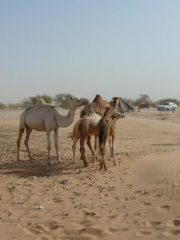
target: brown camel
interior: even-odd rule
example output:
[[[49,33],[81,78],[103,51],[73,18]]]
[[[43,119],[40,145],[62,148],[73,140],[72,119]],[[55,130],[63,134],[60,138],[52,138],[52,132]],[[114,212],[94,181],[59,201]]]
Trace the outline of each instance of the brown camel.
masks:
[[[85,153],[85,149],[84,145],[86,140],[86,142],[93,155],[94,163],[96,160],[97,141],[98,131],[98,123],[101,117],[100,115],[93,112],[93,109],[97,110],[97,109],[100,110],[100,105],[103,105],[102,111],[98,111],[102,113],[105,109],[106,108],[103,107],[109,105],[110,107],[109,103],[101,98],[101,96],[97,95],[96,96],[92,103],[88,104],[90,108],[86,108],[86,115],[77,121],[73,129],[72,140],[73,138],[73,147],[72,145],[73,152],[73,156],[74,162],[76,162],[76,158],[75,154],[76,150],[76,146],[79,139],[80,139],[80,147],[81,157],[84,161],[84,165],[87,166],[87,163]],[[118,108],[119,103],[120,99],[117,97],[113,97],[113,109],[111,108],[112,111],[116,111]],[[91,135],[95,135],[95,142],[94,151],[93,151],[90,139],[91,139]],[[118,113],[116,114],[120,117],[119,118],[123,116],[124,118],[124,115]],[[98,105],[96,108],[94,103],[96,103],[96,107]],[[92,107],[93,104],[93,108]]]
[[[120,100],[120,98],[118,97],[112,97],[113,101],[113,106],[110,106],[110,103],[105,100],[99,95],[97,94],[92,102],[92,103],[87,104],[81,112],[81,113],[80,117],[87,116],[91,115],[91,113],[96,113],[102,116],[103,116],[105,111],[106,107],[109,107],[111,112],[115,112],[114,111],[118,112],[118,108]],[[94,157],[94,154],[91,143],[91,134],[88,134],[86,142],[91,151]],[[96,145],[96,140],[95,143]],[[93,133],[92,135],[94,135]]]
[[[112,116],[110,112],[110,108],[106,108],[104,115],[101,119],[98,124],[99,130],[99,142],[100,160],[100,169],[103,169],[107,170],[105,162],[105,149],[107,140],[111,137],[112,139],[110,149],[114,162],[115,165],[118,165],[115,159],[114,148],[115,135],[116,125],[116,121],[119,119],[116,117]]]
[[[85,99],[80,99],[72,97],[71,97],[69,101],[70,101],[70,105],[68,114],[65,116],[60,115],[56,108],[49,104],[45,103],[43,99],[38,100],[38,102],[32,107],[27,108],[20,116],[20,120],[19,133],[17,141],[17,160],[19,161],[20,142],[24,131],[26,128],[26,132],[25,145],[27,149],[28,153],[30,159],[33,159],[30,153],[29,147],[28,145],[29,137],[33,129],[39,131],[43,131],[47,133],[47,147],[48,153],[46,165],[50,164],[50,153],[51,147],[50,134],[53,129],[54,131],[54,143],[56,151],[57,159],[57,160],[60,164],[61,160],[58,153],[58,131],[59,127],[67,127],[73,122],[75,114],[76,109],[81,106],[85,105],[89,102]]]
[[[74,126],[72,135],[73,143],[72,150],[73,148],[73,158],[75,163],[76,161],[76,146],[79,139],[80,139],[80,147],[81,157],[84,161],[84,166],[87,166],[87,163],[85,153],[85,149],[84,147],[86,139],[93,134],[95,137],[95,141],[97,136],[98,136],[98,130],[97,126],[99,121],[101,118],[101,116],[95,113],[91,113],[89,116],[85,116],[79,119]],[[93,151],[90,141],[89,142],[87,140],[87,144],[90,149],[92,153],[94,158],[94,163],[95,161],[95,151]],[[96,145],[96,141],[95,142],[95,146]],[[90,138],[88,139],[90,140]],[[84,159],[85,157],[85,161]]]
[[[87,104],[81,112],[80,117],[82,117],[86,115],[90,115],[93,111],[94,112],[102,116],[103,116],[104,112],[106,107],[110,107],[112,109],[110,105],[110,103],[105,100],[99,95],[97,94],[94,99],[91,103]],[[114,98],[113,101],[113,102],[117,101],[115,100],[120,98],[118,98]]]

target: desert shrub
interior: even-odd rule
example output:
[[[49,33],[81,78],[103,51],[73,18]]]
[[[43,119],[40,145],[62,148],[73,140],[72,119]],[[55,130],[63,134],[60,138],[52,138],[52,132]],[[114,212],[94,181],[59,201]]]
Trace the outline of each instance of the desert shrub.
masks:
[[[60,93],[56,95],[53,100],[54,100],[54,101],[56,105],[66,109],[70,108],[69,107],[69,99],[72,95],[68,93],[69,94],[62,93]]]

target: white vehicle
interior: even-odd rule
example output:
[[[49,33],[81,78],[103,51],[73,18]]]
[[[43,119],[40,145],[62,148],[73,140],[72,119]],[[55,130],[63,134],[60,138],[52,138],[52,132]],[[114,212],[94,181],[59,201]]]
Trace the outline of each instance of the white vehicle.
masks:
[[[175,103],[171,102],[166,102],[161,105],[158,105],[157,108],[159,111],[163,111],[164,109],[164,111],[169,110],[176,110],[177,109],[177,105]]]

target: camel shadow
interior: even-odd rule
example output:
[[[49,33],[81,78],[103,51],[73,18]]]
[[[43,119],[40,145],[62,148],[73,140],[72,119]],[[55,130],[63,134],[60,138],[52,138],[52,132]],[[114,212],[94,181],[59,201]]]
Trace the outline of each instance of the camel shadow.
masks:
[[[151,144],[151,146],[179,146],[180,144],[180,143],[162,143],[158,144]]]
[[[58,164],[54,159],[51,164],[49,171],[46,170],[46,159],[41,158],[43,159],[27,160],[21,160],[17,162],[17,160],[13,159],[12,159],[7,162],[1,163],[0,166],[1,174],[6,175],[15,175],[21,178],[29,178],[34,176],[37,177],[46,177],[55,176],[62,175],[60,176],[66,175],[79,174],[81,171],[81,167],[78,166],[74,164],[72,160],[65,160],[60,164]],[[82,166],[83,168],[83,164],[82,162]]]

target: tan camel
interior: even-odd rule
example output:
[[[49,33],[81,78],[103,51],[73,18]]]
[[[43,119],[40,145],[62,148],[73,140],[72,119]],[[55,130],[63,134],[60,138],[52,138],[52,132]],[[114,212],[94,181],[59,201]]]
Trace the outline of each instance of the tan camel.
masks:
[[[110,107],[111,112],[115,112],[114,111],[118,112],[118,107],[120,102],[120,98],[118,97],[112,97],[113,101],[113,106],[110,106],[110,103],[109,103],[105,100],[99,95],[96,95],[92,103],[90,103],[84,107],[84,108],[81,112],[81,117],[84,116],[88,116],[93,112],[98,114],[102,116],[104,115],[104,110],[105,112],[106,107]],[[91,141],[91,135],[95,135],[93,134],[88,134],[86,142],[92,153],[94,155],[92,148]],[[96,140],[95,138],[95,142],[96,144]],[[95,119],[94,120],[95,122]]]
[[[75,163],[76,161],[76,156],[75,154],[76,150],[76,146],[79,139],[80,139],[80,145],[81,157],[82,159],[85,158],[84,164],[86,165],[87,161],[86,162],[84,143],[85,145],[85,140],[86,142],[93,155],[94,163],[96,160],[97,138],[98,134],[98,130],[97,126],[99,121],[101,118],[101,116],[100,115],[93,112],[88,116],[86,116],[90,113],[88,112],[85,116],[77,121],[73,129],[72,140],[73,138],[73,147],[72,145],[73,153],[73,159]],[[99,102],[103,102],[104,103],[101,113],[103,112],[105,108],[104,107],[105,106],[109,105],[110,106],[108,102],[102,99],[101,96],[97,95],[93,101],[93,103],[96,102],[101,103]],[[117,111],[120,99],[121,98],[115,97],[113,97],[113,111]],[[94,135],[95,137],[95,142],[94,151],[93,151],[90,139],[91,139],[91,135]],[[87,104],[91,107],[88,108],[92,110],[90,112],[94,110],[93,109],[90,105],[92,104]],[[98,106],[98,110],[100,109]],[[87,142],[86,140],[87,138]]]
[[[80,117],[82,117],[86,115],[90,115],[93,111],[94,112],[102,116],[103,116],[104,112],[106,107],[110,107],[111,109],[110,103],[109,103],[105,100],[99,95],[97,94],[94,99],[91,103],[87,104],[81,112]]]
[[[120,98],[118,97],[114,97],[112,98],[113,100],[113,106],[112,106],[115,111],[118,112],[118,107],[120,102]]]
[[[118,165],[115,158],[114,149],[115,134],[116,126],[116,122],[118,119],[118,117],[112,117],[111,113],[109,108],[106,108],[104,115],[101,119],[98,124],[99,130],[99,142],[100,160],[100,168],[103,169],[107,170],[105,163],[105,153],[106,143],[108,139],[112,138],[112,141],[109,141],[111,145],[110,146],[111,155],[112,155],[114,162],[115,165]],[[124,116],[123,113],[122,115]]]
[[[20,120],[19,133],[17,141],[17,158],[18,162],[20,159],[19,155],[21,138],[25,129],[26,129],[26,135],[25,142],[24,142],[27,149],[30,160],[33,159],[30,153],[28,143],[30,135],[33,129],[38,131],[42,131],[46,132],[47,136],[47,147],[48,153],[47,160],[46,164],[50,164],[50,153],[51,147],[50,134],[53,129],[54,131],[54,143],[56,152],[57,160],[60,164],[61,160],[58,153],[58,128],[60,127],[64,128],[67,127],[73,122],[75,114],[76,109],[81,106],[88,104],[88,100],[71,97],[69,101],[70,101],[70,105],[68,114],[65,116],[60,115],[58,111],[55,107],[50,104],[44,103],[46,102],[42,99],[38,100],[36,104],[32,107],[27,108],[20,116]]]
[[[99,132],[99,122],[101,119],[103,117],[95,113],[91,113],[91,115],[90,116],[86,116],[78,120],[75,125],[73,129],[73,147],[72,145],[73,152],[73,156],[74,162],[76,162],[76,158],[75,154],[76,150],[76,146],[79,139],[80,139],[80,146],[81,158],[83,159],[84,165],[86,168],[88,166],[85,153],[85,147],[84,147],[86,139],[88,139],[89,136],[94,135],[95,137],[95,141],[94,152],[92,149],[90,142],[87,142],[88,145],[93,155],[94,162],[96,161],[97,153],[97,139]],[[118,112],[115,112],[110,114],[110,116],[114,119],[113,121],[117,120],[120,118],[124,118],[124,115]],[[113,147],[114,141],[110,141],[109,139],[110,151],[114,158],[113,151]]]
[[[96,153],[92,148],[89,136],[94,135],[95,137],[95,147],[96,149],[97,141],[96,143],[96,138],[98,135],[98,129],[97,127],[98,123],[102,116],[99,115],[95,113],[91,113],[90,116],[85,116],[81,118],[76,122],[74,126],[72,135],[73,143],[72,150],[73,148],[73,159],[76,164],[76,146],[79,139],[80,139],[80,147],[81,157],[83,160],[83,155],[82,153],[86,139],[88,139],[87,144],[91,151],[93,155],[94,161],[95,163],[95,155]],[[86,159],[84,164],[87,165],[86,162],[87,162]],[[85,149],[84,151],[84,156],[85,154]]]

